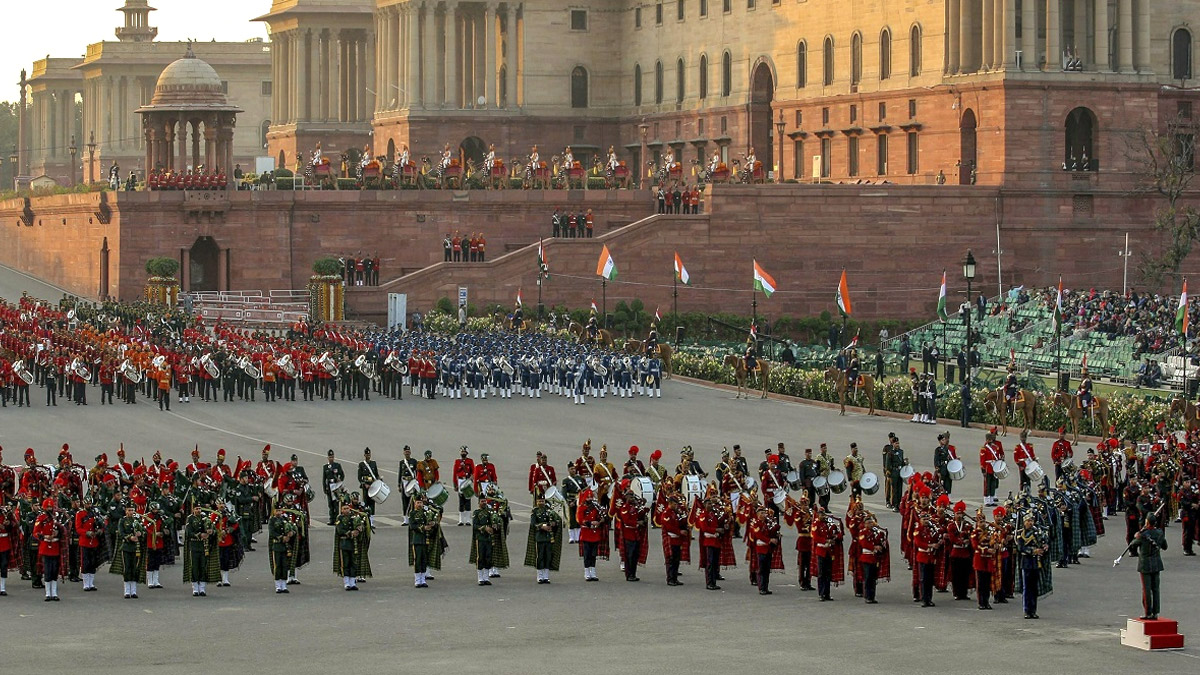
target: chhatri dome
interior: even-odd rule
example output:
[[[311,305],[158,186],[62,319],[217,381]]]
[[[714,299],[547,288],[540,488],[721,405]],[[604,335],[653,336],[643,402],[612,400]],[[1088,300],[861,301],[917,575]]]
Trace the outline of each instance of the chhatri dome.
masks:
[[[215,109],[228,109],[229,107],[222,80],[213,67],[195,56],[189,43],[188,49],[184,57],[168,65],[162,72],[159,78],[149,107],[161,109],[171,107],[185,107],[190,110]]]

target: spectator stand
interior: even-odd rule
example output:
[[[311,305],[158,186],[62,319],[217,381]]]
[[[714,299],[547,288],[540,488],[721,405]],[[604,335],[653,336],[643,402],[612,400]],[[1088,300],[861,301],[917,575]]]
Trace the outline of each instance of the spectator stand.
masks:
[[[222,322],[254,329],[285,332],[296,322],[309,319],[309,292],[305,289],[292,290],[271,290],[266,292],[255,290],[190,293],[194,314],[202,318],[207,325]]]

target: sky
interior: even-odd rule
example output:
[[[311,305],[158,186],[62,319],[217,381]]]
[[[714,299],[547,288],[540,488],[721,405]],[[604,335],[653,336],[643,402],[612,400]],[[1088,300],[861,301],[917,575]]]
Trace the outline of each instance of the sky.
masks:
[[[0,101],[16,101],[21,68],[31,69],[33,61],[49,55],[58,58],[82,57],[88,45],[99,41],[116,41],[115,29],[124,24],[123,15],[116,10],[124,5],[124,0],[0,0],[0,20],[7,28],[5,38],[0,41]],[[250,20],[268,12],[271,0],[151,0],[150,5],[158,10],[150,13],[150,25],[159,27],[157,41],[169,42],[193,39],[200,41],[242,41],[256,37],[266,38],[266,24]]]

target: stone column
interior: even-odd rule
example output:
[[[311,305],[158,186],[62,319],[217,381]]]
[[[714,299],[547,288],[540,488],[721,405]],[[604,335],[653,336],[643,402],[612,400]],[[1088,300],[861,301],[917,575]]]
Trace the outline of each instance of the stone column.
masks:
[[[359,41],[359,62],[361,67],[359,75],[359,95],[361,104],[359,110],[359,121],[370,121],[373,116],[369,113],[375,109],[377,95],[372,93],[367,89],[378,89],[375,64],[376,43],[374,36],[366,35]]]
[[[962,0],[947,0],[947,12],[946,37],[947,41],[945,73],[949,75],[956,74],[959,68],[960,44],[960,4]]]
[[[523,106],[525,102],[525,68],[526,46],[525,31],[526,27],[522,10],[521,16],[517,19],[517,48],[516,52],[517,56],[516,60],[518,75],[515,88],[508,94],[514,98],[513,99],[516,105]]]
[[[215,126],[208,120],[205,124],[204,136],[205,142],[205,165],[207,171],[213,168],[218,159],[216,148],[217,135]]]
[[[1046,61],[1046,70],[1051,72],[1061,70],[1062,62],[1060,19],[1060,0],[1047,0],[1046,41],[1045,57]]]
[[[1111,70],[1109,44],[1108,0],[1093,0],[1095,21],[1094,30],[1094,66],[1097,71],[1106,72]]]
[[[506,83],[505,90],[506,96],[505,107],[510,108],[516,108],[516,93],[517,88],[516,83],[517,68],[516,64],[517,34],[516,29],[517,21],[515,4],[509,2],[506,8],[506,36],[507,50],[504,56],[506,71]]]
[[[456,93],[458,89],[458,69],[456,37],[456,13],[457,4],[456,0],[446,0],[445,5],[443,28],[444,50],[443,54],[444,94],[442,100],[442,107],[456,108],[458,104]]]
[[[1125,73],[1133,72],[1133,19],[1132,0],[1119,0],[1118,15],[1119,34],[1118,39],[1118,72]]]
[[[422,20],[423,38],[421,42],[420,63],[421,98],[423,107],[430,108],[436,105],[438,88],[437,77],[439,72],[437,58],[438,52],[436,44],[436,3],[432,0],[427,0],[424,7],[424,14]]]
[[[1038,66],[1037,41],[1037,14],[1034,2],[1022,1],[1022,37],[1021,41],[1022,57],[1022,70],[1028,71],[1037,70]]]
[[[165,169],[175,171],[174,147],[175,135],[175,121],[171,120],[165,120],[165,136],[163,144],[163,156],[162,163]]]
[[[995,10],[995,16],[994,20],[995,28],[993,68],[999,70],[1011,68],[1015,39],[1015,0],[994,0]]]
[[[294,80],[296,92],[297,110],[295,117],[297,122],[310,120],[308,112],[309,89],[307,84],[310,59],[307,46],[307,31],[302,30],[296,32],[296,76]]]
[[[335,73],[337,94],[336,98],[337,104],[337,121],[346,122],[348,118],[347,76],[349,68],[348,57],[349,52],[347,39],[343,31],[339,31],[337,38],[337,56]]]
[[[1073,44],[1069,46],[1074,50],[1076,55],[1086,67],[1091,60],[1092,56],[1088,49],[1087,40],[1088,25],[1087,18],[1087,8],[1088,0],[1073,0]]]
[[[329,38],[327,30],[322,30],[319,35],[319,41],[317,57],[319,66],[315,72],[320,73],[315,86],[318,92],[319,104],[319,110],[315,110],[314,114],[323,122],[328,122],[330,113],[330,65],[331,53],[329,49]]]
[[[995,17],[994,0],[982,0],[981,7],[981,20],[980,45],[981,49],[980,70],[991,70],[995,46]]]
[[[486,101],[490,101],[487,97],[487,64],[489,60],[487,55],[488,35],[491,30],[488,23],[488,13],[485,6],[473,20],[472,36],[473,40],[472,47],[473,99],[476,100],[480,97],[484,97]]]
[[[178,124],[177,138],[179,148],[175,170],[181,172],[185,171],[188,167],[188,146],[187,142],[188,138],[188,122],[184,119],[179,119]]]
[[[280,90],[281,107],[279,121],[284,124],[288,123],[293,120],[292,89],[291,76],[292,72],[291,63],[292,54],[290,33],[284,33],[280,35],[281,58],[281,69],[280,78],[276,84]]]
[[[973,57],[973,48],[974,39],[972,30],[973,16],[973,3],[978,0],[961,0],[960,12],[959,35],[959,73],[975,72],[976,64]]]
[[[420,9],[410,4],[405,14],[406,28],[408,41],[405,47],[405,86],[404,98],[407,108],[412,109],[422,101],[420,34]]]
[[[154,128],[145,122],[145,118],[143,118],[143,133],[145,140],[145,172],[147,178],[154,167],[155,132]]]
[[[1146,73],[1153,72],[1150,54],[1151,28],[1151,19],[1150,0],[1138,0],[1136,35],[1136,65],[1138,72]]]
[[[489,3],[485,10],[485,64],[484,68],[485,82],[485,93],[488,108],[498,107],[497,86],[497,74],[498,24],[497,7],[495,3]]]
[[[192,166],[197,166],[201,164],[200,157],[200,120],[191,121],[192,148],[191,152],[192,162]],[[206,169],[211,167],[206,167]]]
[[[457,89],[459,107],[470,108],[474,100],[473,89],[473,35],[474,25],[465,8],[456,21],[458,36],[457,45],[459,49],[458,55],[459,71],[459,85]]]

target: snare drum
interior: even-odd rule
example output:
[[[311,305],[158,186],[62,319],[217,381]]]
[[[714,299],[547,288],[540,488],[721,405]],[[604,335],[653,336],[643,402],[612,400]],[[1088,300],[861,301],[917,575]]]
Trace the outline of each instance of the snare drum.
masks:
[[[828,479],[828,485],[831,491],[836,494],[841,494],[847,489],[848,485],[846,474],[844,472],[837,470],[831,470]]]
[[[996,460],[991,463],[994,476],[998,480],[1002,480],[1008,477],[1009,471],[1007,464],[1004,460]]]
[[[772,499],[776,507],[781,511],[785,509],[786,501],[788,497],[788,494],[786,490],[780,489],[775,492]]]
[[[702,480],[699,476],[693,475],[684,476],[682,487],[682,492],[689,503],[695,498],[703,498],[704,494],[704,485]]]
[[[390,494],[391,490],[387,484],[380,480],[375,480],[368,486],[367,495],[374,503],[384,503]]]
[[[654,489],[653,482],[647,477],[633,477],[630,482],[630,489],[636,494],[642,497],[647,503],[652,504],[654,501]]]
[[[785,478],[791,490],[797,490],[802,487],[801,483],[800,474],[797,470],[792,470],[787,473]]]
[[[906,481],[912,477],[915,473],[915,467],[906,464],[901,468],[899,473],[902,480]]]
[[[563,495],[556,486],[550,486],[543,492],[544,499],[547,501],[555,500],[560,501],[566,501]]]
[[[1064,457],[1060,463],[1061,467],[1065,469],[1074,465],[1074,461],[1073,456],[1067,455],[1069,456]]]
[[[469,500],[474,496],[474,489],[472,479],[468,478],[461,478],[458,483],[458,488],[461,496]]]
[[[829,494],[830,490],[827,479],[821,476],[819,476],[813,479],[812,487],[818,496],[823,496]]]
[[[743,484],[747,492],[754,488],[757,483],[756,477],[747,475],[743,479]]]
[[[417,493],[420,488],[419,482],[416,479],[402,481],[405,495],[411,496]]]
[[[878,492],[879,488],[879,478],[874,472],[865,472],[859,482],[860,489],[865,494],[872,495]]]
[[[1045,476],[1045,472],[1036,461],[1029,461],[1026,465],[1024,472],[1031,482],[1035,484],[1040,484]]]
[[[445,488],[442,483],[436,481],[426,492],[427,498],[439,506],[443,506],[449,499],[449,493]]]
[[[962,461],[958,459],[950,459],[946,466],[946,469],[948,473],[953,480],[963,480],[965,477],[965,467]]]

